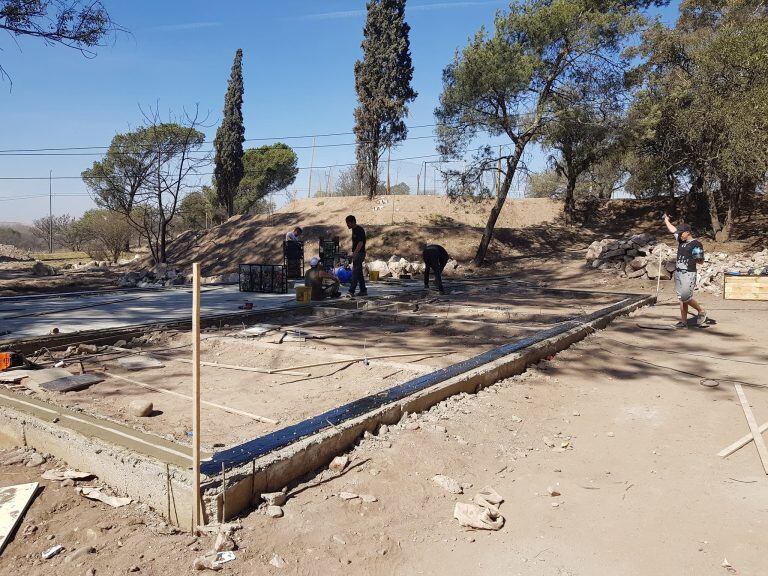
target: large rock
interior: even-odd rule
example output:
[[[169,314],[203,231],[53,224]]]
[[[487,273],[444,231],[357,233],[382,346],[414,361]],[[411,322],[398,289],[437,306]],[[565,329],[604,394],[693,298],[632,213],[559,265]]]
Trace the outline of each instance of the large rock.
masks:
[[[54,276],[58,274],[55,268],[49,265],[39,261],[36,261],[32,268],[31,272],[33,276],[42,277]]]
[[[150,416],[153,412],[154,407],[152,402],[137,399],[132,401],[131,401],[128,408],[130,413],[134,416],[141,417],[146,417]]]
[[[629,266],[632,271],[640,270],[646,266],[647,262],[647,258],[638,256],[629,261]]]
[[[645,268],[635,269],[631,269],[631,267],[627,269],[626,273],[626,277],[631,279],[632,278],[636,278],[643,277],[646,273],[646,272]]]

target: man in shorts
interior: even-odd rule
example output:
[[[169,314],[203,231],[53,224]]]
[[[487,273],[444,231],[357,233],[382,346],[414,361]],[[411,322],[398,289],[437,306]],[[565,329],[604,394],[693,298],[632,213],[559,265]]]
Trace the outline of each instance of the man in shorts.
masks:
[[[678,243],[676,266],[674,277],[675,288],[680,305],[681,319],[674,327],[681,328],[687,328],[688,308],[693,307],[697,312],[696,324],[700,326],[705,325],[707,318],[707,314],[704,308],[693,297],[696,286],[697,270],[697,264],[704,262],[704,250],[701,242],[693,237],[691,226],[685,222],[676,226],[671,223],[667,214],[664,214],[664,222],[667,228],[675,237]]]

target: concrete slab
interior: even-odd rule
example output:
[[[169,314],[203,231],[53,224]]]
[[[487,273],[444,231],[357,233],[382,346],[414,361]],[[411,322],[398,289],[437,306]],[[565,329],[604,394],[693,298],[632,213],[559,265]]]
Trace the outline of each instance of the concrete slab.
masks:
[[[47,299],[15,297],[0,299],[0,325],[5,333],[0,342],[47,335],[55,328],[61,333],[70,333],[85,330],[98,330],[156,322],[160,323],[190,318],[192,301],[191,288],[179,288],[141,291],[74,294],[62,296],[52,295]],[[238,287],[229,285],[203,289],[201,295],[202,315],[236,314],[246,300],[253,304],[253,311],[264,310],[286,306],[300,307],[293,293],[283,294],[240,293]],[[370,297],[398,294],[404,290],[402,286],[372,285],[369,290]]]

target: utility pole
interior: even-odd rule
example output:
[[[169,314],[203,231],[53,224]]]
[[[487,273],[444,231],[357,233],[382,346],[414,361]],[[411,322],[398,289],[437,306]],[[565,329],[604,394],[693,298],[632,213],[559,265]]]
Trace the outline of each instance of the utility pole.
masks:
[[[49,172],[49,252],[53,254],[53,231],[52,208],[52,169]]]
[[[415,194],[419,195],[420,177],[421,173],[417,174],[417,193]]]
[[[308,198],[311,197],[311,193],[312,175],[314,162],[315,158],[315,154],[316,136],[313,136],[313,140],[311,158],[309,174],[308,187]]]
[[[424,170],[423,187],[423,192],[425,196],[427,193],[427,183],[428,178],[427,173],[427,164],[425,160],[423,163]]]
[[[390,169],[391,151],[391,147],[388,147],[387,168],[387,195],[391,195],[390,178]]]

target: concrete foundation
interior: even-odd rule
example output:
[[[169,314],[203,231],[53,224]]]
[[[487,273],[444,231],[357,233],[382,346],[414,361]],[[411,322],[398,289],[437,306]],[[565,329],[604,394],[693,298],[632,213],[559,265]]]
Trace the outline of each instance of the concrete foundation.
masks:
[[[224,463],[224,474],[219,474],[216,454],[207,468],[216,472],[202,478],[204,519],[207,523],[225,521],[257,504],[261,493],[280,490],[311,472],[325,466],[336,456],[351,448],[365,431],[374,431],[382,424],[395,424],[407,413],[420,412],[457,393],[474,393],[503,379],[524,372],[528,366],[560,351],[610,323],[614,318],[654,302],[652,296],[616,295],[626,297],[621,302],[590,315],[587,321],[571,321],[557,333],[540,341],[530,340],[513,352],[501,356],[397,400],[378,406],[363,414],[340,422],[280,448],[230,466]],[[150,442],[131,429],[120,428],[117,434],[91,421],[89,428],[83,423],[87,418],[69,414],[59,418],[41,408],[0,398],[0,444],[29,446],[62,459],[73,467],[94,473],[116,491],[147,504],[183,530],[191,527],[191,480],[187,462],[188,447],[169,442],[151,435],[160,445],[156,452],[146,447]],[[280,312],[276,310],[252,315],[257,322]],[[315,314],[337,315],[337,311],[315,309]],[[113,332],[106,338],[114,340],[116,336]]]

